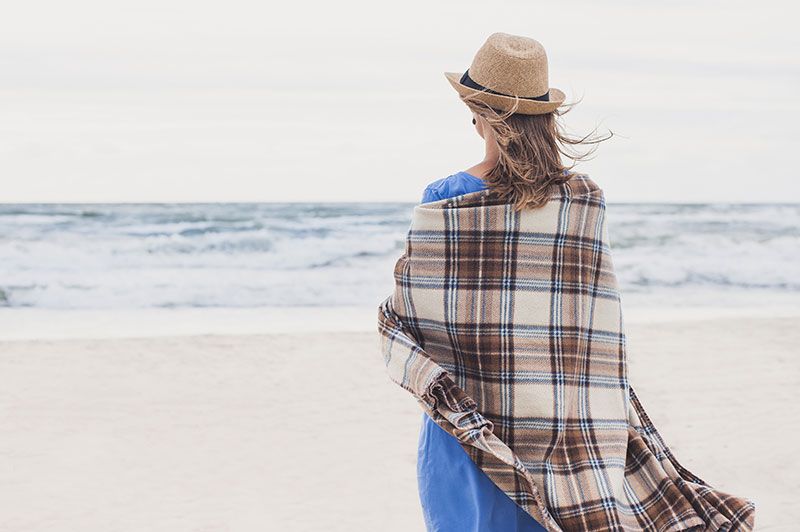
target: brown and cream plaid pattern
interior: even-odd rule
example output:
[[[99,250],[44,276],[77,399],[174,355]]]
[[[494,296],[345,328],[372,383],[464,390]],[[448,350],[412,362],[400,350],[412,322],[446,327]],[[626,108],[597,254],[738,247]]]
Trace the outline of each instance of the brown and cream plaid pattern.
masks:
[[[514,501],[550,531],[602,531],[753,530],[755,507],[751,501],[716,490],[679,464],[648,417],[628,380],[625,337],[618,287],[610,252],[603,191],[585,174],[574,174],[555,190],[544,207],[516,212],[487,189],[415,206],[404,253],[394,266],[395,291],[379,305],[378,316],[381,349],[391,379],[410,392],[437,424],[456,437],[474,462]]]

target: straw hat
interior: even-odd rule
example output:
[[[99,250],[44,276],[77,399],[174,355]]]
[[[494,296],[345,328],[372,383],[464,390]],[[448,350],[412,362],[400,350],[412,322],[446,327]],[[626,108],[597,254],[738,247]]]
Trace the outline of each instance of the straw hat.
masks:
[[[510,111],[518,98],[519,104],[516,113],[529,115],[544,114],[553,111],[565,101],[565,95],[561,90],[549,87],[547,58],[545,50],[539,42],[530,38],[498,32],[490,35],[474,57],[469,69],[463,73],[451,72],[444,73],[448,80],[460,95],[479,94],[478,99],[490,106],[501,111]]]

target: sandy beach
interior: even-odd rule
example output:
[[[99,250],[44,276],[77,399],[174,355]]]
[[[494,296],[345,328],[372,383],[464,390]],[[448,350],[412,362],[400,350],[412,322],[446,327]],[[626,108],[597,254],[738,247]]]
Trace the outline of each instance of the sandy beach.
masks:
[[[9,532],[48,531],[311,531],[424,531],[416,490],[415,454],[421,411],[409,394],[390,382],[384,372],[376,335],[368,321],[362,331],[267,334],[203,335],[82,339],[7,340],[0,343],[0,417],[4,429],[0,444],[0,530]],[[794,456],[800,431],[800,359],[800,317],[737,316],[710,319],[631,321],[628,326],[631,383],[680,462],[715,487],[756,501],[758,530],[795,530],[800,517],[800,463]]]

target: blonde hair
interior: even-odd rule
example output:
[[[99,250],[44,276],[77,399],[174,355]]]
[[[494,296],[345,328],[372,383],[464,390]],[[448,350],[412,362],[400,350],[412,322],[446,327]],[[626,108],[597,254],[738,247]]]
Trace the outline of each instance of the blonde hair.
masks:
[[[580,161],[588,160],[597,148],[597,144],[612,137],[614,132],[603,138],[595,136],[596,128],[589,134],[580,138],[569,136],[558,118],[571,110],[578,102],[566,104],[551,112],[537,115],[515,114],[518,103],[510,110],[505,112],[495,109],[471,95],[464,95],[460,98],[474,112],[485,119],[486,123],[493,130],[499,151],[499,160],[483,179],[489,189],[500,197],[513,204],[516,211],[527,207],[536,208],[546,203],[554,187],[569,179],[570,175],[565,173],[573,168]],[[561,154],[574,161],[570,166],[563,166]],[[582,153],[576,151],[573,147],[589,145],[589,149]]]

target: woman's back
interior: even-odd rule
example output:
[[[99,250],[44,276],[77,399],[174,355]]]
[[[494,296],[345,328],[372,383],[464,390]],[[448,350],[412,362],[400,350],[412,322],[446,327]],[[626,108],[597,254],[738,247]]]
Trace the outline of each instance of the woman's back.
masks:
[[[438,426],[427,414],[423,412],[417,456],[417,470],[420,499],[428,532],[444,532],[455,531],[472,532],[485,531],[530,532],[546,530],[515,503],[481,470],[474,463],[455,438]],[[421,203],[427,203],[485,189],[486,185],[480,178],[465,171],[461,171],[430,183],[424,190]]]

